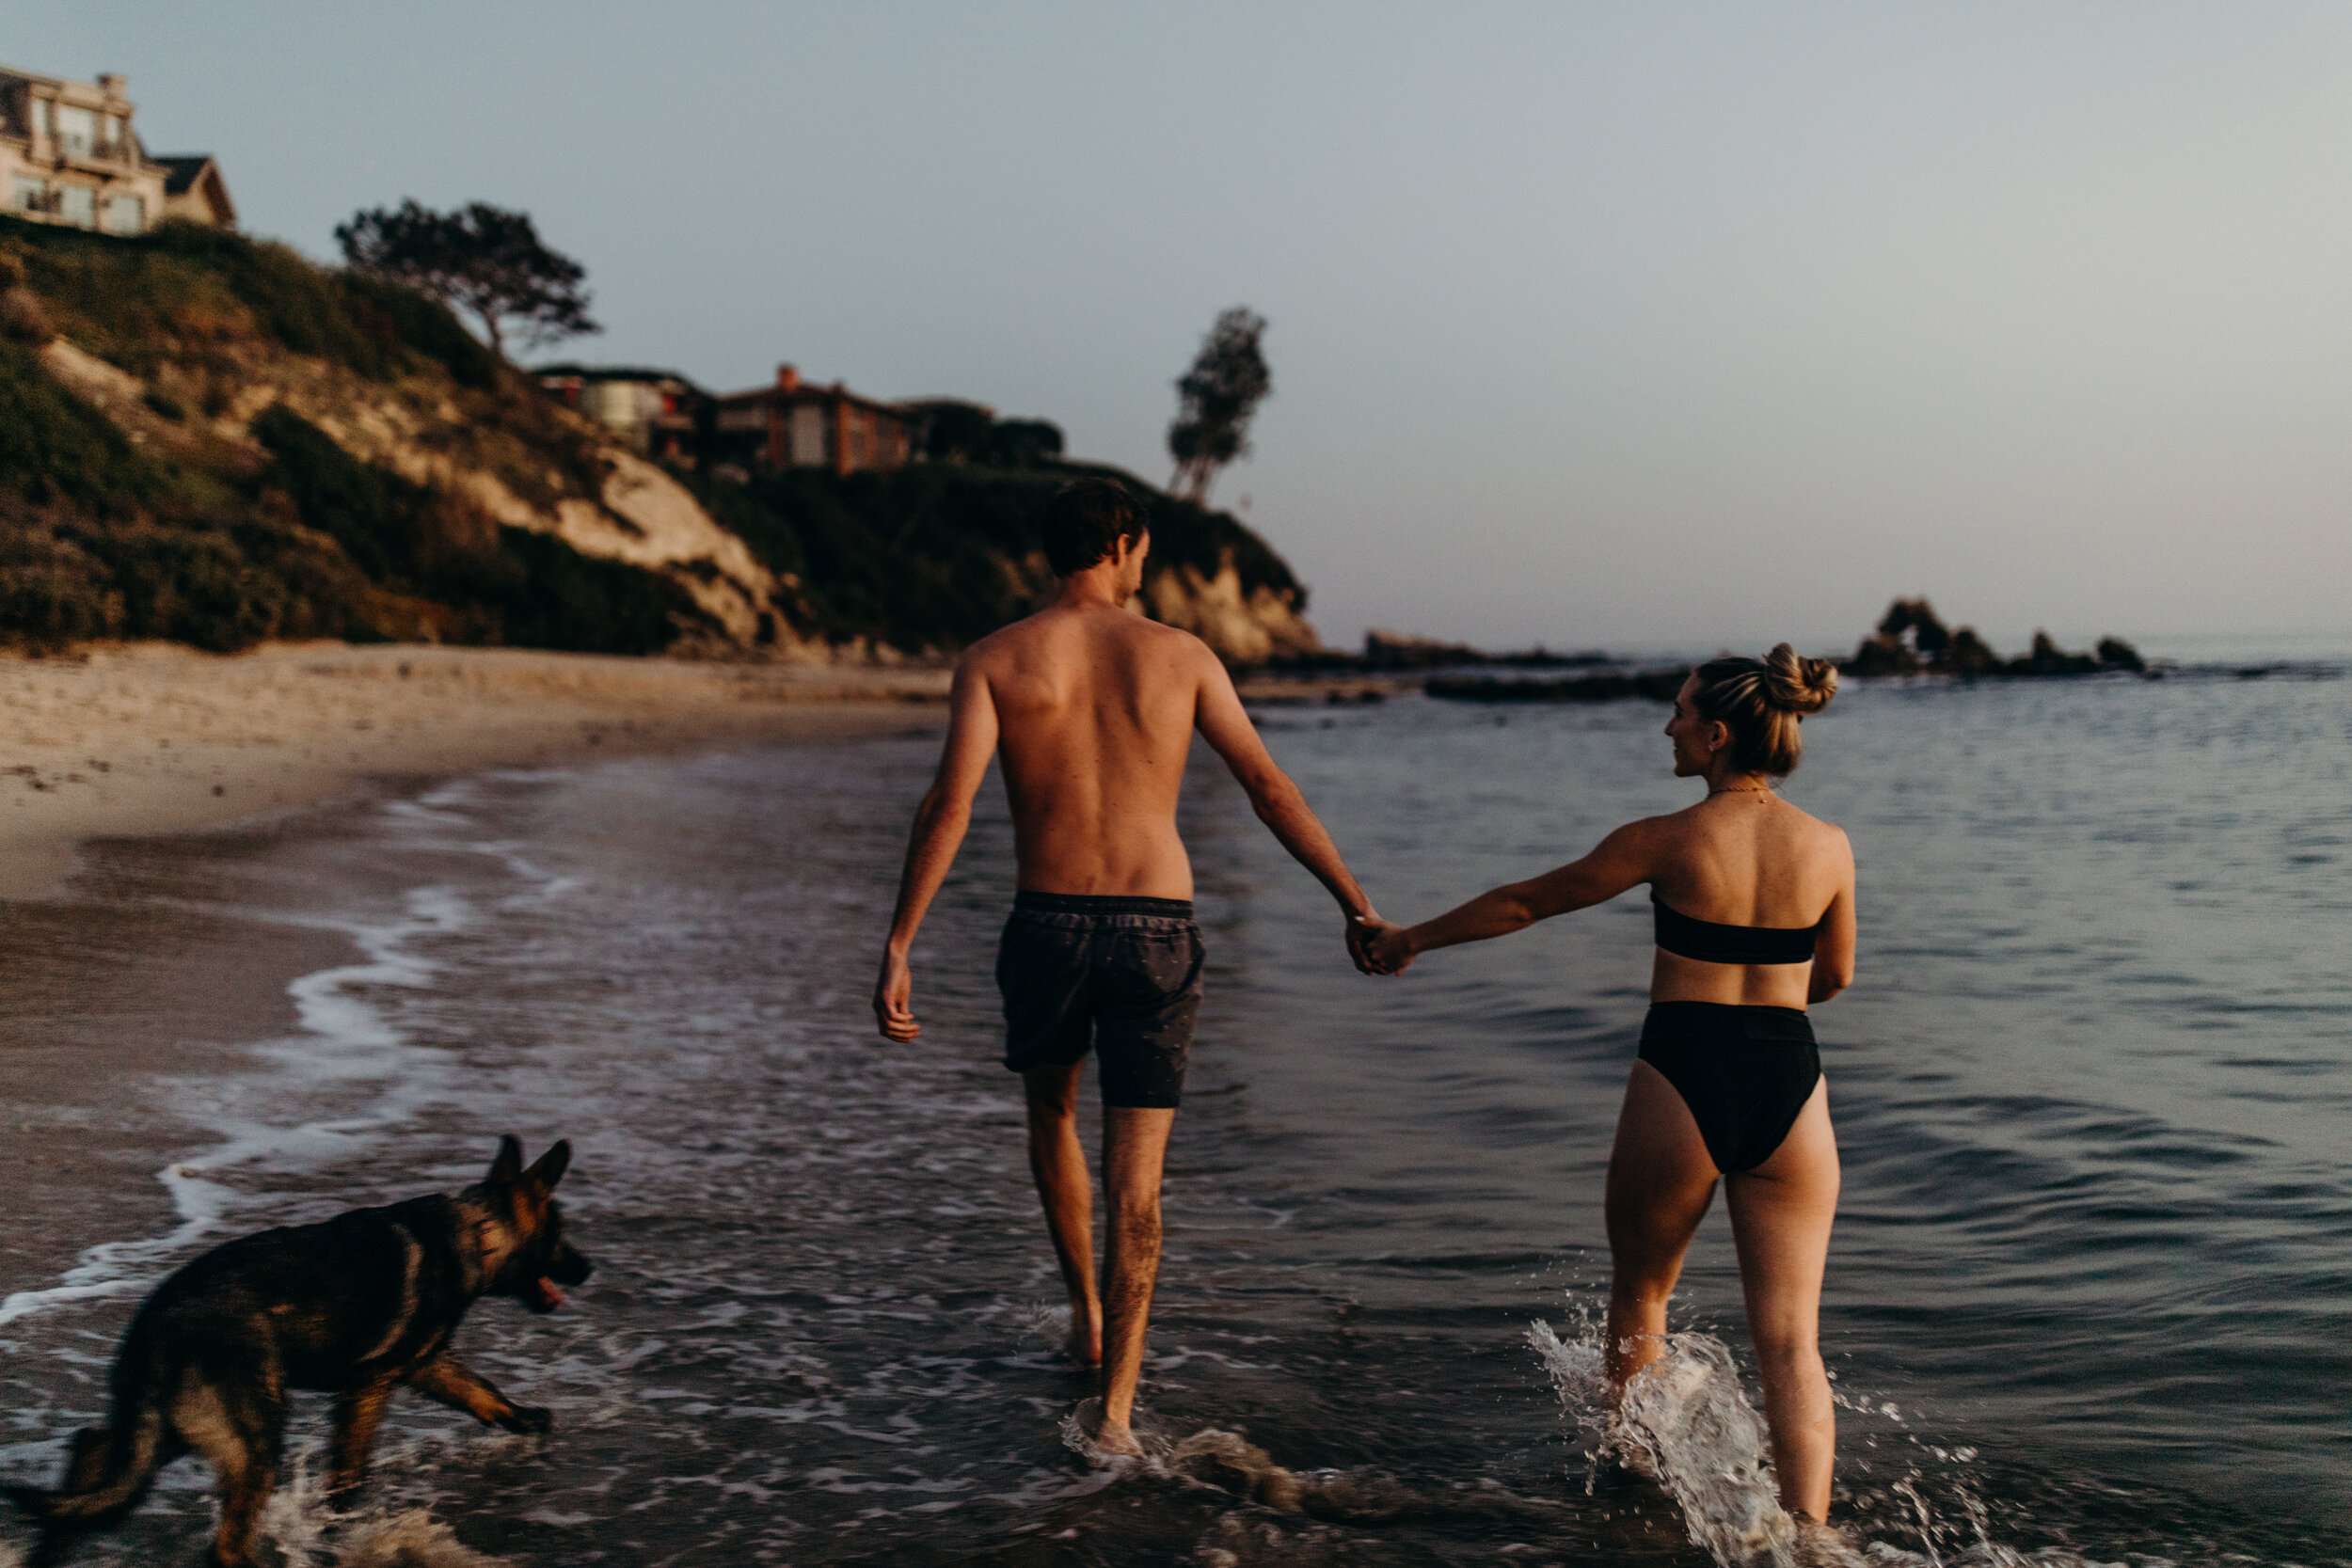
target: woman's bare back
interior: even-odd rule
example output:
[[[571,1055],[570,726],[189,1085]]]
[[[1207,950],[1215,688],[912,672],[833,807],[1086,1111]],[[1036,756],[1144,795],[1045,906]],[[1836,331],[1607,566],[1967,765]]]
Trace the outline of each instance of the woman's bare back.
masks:
[[[1714,795],[1683,811],[1657,820],[1651,888],[1656,898],[1692,919],[1731,926],[1821,929],[1820,942],[1842,943],[1843,967],[1851,967],[1851,849],[1842,831],[1798,809],[1769,791],[1740,789]],[[1729,964],[1695,959],[1659,949],[1653,965],[1653,1001],[1702,1001],[1751,1006],[1806,1006],[1815,964]]]

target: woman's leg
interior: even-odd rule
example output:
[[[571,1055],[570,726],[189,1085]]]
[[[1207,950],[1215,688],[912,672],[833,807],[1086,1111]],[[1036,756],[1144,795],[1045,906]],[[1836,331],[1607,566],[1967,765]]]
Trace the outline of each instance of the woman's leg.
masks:
[[[1757,1357],[1782,1501],[1790,1513],[1825,1520],[1830,1496],[1835,1449],[1835,1410],[1818,1346],[1819,1307],[1828,1244],[1840,1182],[1839,1165],[1823,1082],[1819,1084],[1785,1141],[1762,1165],[1726,1180],[1726,1200],[1733,1225],[1753,1345]]]
[[[1657,1069],[1637,1059],[1629,1080],[1607,1176],[1604,1208],[1613,1263],[1608,1323],[1609,1371],[1619,1391],[1631,1377],[1662,1354],[1667,1305],[1690,1242],[1713,1196],[1717,1173],[1696,1124],[1678,1092]]]

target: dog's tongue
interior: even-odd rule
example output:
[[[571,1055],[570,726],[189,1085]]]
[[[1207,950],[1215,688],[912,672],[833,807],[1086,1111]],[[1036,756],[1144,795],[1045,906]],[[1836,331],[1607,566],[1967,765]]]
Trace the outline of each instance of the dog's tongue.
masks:
[[[543,1276],[536,1281],[535,1288],[542,1305],[550,1311],[565,1305],[566,1298],[560,1287],[548,1277]]]

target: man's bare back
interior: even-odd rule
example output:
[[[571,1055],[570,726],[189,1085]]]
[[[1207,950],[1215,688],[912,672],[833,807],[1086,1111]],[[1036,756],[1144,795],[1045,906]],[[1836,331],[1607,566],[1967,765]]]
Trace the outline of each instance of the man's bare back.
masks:
[[[998,749],[1015,827],[1019,887],[1082,895],[1127,895],[1187,900],[1193,893],[1189,862],[1176,829],[1175,811],[1203,690],[1224,673],[1198,639],[1107,605],[1057,605],[985,639],[964,657],[969,679],[985,683],[999,726]]]
[[[1006,1066],[1024,1076],[1033,1169],[1071,1301],[1073,1359],[1104,1367],[1099,1438],[1109,1449],[1134,1450],[1129,1426],[1158,1259],[1160,1176],[1201,991],[1202,946],[1190,906],[1193,878],[1175,816],[1194,732],[1209,742],[1248,793],[1261,819],[1340,902],[1359,969],[1374,911],[1300,793],[1263,746],[1221,662],[1194,636],[1135,616],[1125,608],[1140,588],[1150,541],[1131,497],[1103,481],[1065,486],[1046,516],[1046,551],[1063,580],[1054,604],[975,644],[958,663],[939,774],[918,811],[873,1006],[881,1033],[901,1042],[920,1036],[913,1008],[912,941],[952,863],[991,756],[1000,757],[1015,827],[1018,895],[996,958],[1007,1026]],[[1104,1113],[1104,1166],[1109,1225],[1102,1291],[1095,1291],[1091,1188],[1073,1125],[1078,1077],[1089,1053],[1098,1055]]]

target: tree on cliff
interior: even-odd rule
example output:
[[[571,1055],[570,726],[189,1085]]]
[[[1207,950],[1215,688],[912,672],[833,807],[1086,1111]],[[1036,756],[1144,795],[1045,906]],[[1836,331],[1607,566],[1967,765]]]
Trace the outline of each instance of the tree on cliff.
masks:
[[[1268,322],[1243,306],[1220,313],[1189,371],[1177,382],[1181,408],[1168,434],[1168,450],[1176,465],[1169,490],[1197,504],[1203,504],[1217,470],[1248,451],[1248,428],[1258,405],[1271,391],[1271,374],[1260,345]]]
[[[483,325],[492,348],[503,358],[505,331],[516,328],[524,341],[534,345],[603,329],[589,317],[584,268],[542,242],[529,214],[477,202],[442,214],[423,207],[411,198],[395,210],[378,208],[360,212],[334,230],[349,266],[408,285],[474,315]]]

